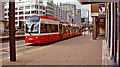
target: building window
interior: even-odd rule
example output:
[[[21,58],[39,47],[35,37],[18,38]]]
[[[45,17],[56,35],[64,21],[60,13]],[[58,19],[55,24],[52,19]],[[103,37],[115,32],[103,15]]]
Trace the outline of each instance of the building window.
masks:
[[[19,17],[19,20],[23,20],[23,17]]]
[[[17,8],[14,9],[17,10]]]
[[[24,8],[23,7],[19,7],[19,10],[23,10]]]
[[[30,9],[30,6],[25,6],[25,9]]]
[[[18,23],[19,22],[15,22],[16,26]]]
[[[35,5],[32,5],[31,8],[34,9],[35,9]]]
[[[5,13],[5,16],[7,16],[7,13]]]
[[[45,12],[43,12],[43,15],[45,15]]]
[[[38,9],[38,5],[34,6]]]
[[[16,15],[19,13],[15,12],[15,16]]]
[[[35,14],[36,14],[36,11],[33,11],[30,13]]]
[[[25,20],[27,17],[28,16],[25,16]]]
[[[41,6],[40,6],[39,5],[40,9],[44,8]]]
[[[4,10],[7,11],[7,9]]]
[[[45,10],[45,7],[43,7],[43,10]]]
[[[7,20],[7,18],[4,19]]]
[[[23,15],[23,12],[19,12],[19,15]]]
[[[41,4],[44,2],[39,2]]]
[[[30,14],[30,11],[25,11],[25,14]]]
[[[18,17],[15,17],[15,20],[18,20]]]

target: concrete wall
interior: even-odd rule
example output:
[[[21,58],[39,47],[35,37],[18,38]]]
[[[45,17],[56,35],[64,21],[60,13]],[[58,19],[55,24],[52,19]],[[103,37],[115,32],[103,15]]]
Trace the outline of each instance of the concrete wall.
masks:
[[[100,33],[100,34],[104,34],[105,36],[105,27],[104,23],[99,23]]]
[[[0,20],[4,20],[4,3],[0,1]]]
[[[4,33],[4,23],[2,22],[0,22],[0,34]]]

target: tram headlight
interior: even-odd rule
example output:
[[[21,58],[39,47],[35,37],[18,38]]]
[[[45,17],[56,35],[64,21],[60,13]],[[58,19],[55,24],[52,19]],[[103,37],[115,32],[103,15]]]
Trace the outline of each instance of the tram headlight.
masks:
[[[26,39],[28,38],[27,36]]]
[[[39,37],[36,37],[37,40]]]

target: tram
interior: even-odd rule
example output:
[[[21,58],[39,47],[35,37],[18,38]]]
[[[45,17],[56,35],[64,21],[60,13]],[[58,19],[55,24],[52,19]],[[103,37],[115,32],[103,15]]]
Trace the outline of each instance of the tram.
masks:
[[[39,16],[33,15],[35,16],[29,16],[26,18],[25,27],[26,25],[25,38],[25,42],[28,43],[49,43],[54,41],[61,40],[63,39],[72,37],[78,35],[82,34],[81,28],[80,24],[73,23],[64,21],[60,21],[59,19],[47,16],[41,15],[43,16]]]

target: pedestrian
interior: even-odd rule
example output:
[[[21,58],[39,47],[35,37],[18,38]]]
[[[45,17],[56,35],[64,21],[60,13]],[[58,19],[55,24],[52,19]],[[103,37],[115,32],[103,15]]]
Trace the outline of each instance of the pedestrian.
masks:
[[[84,27],[83,31],[84,37],[85,35],[86,27],[85,29]]]
[[[92,33],[93,29],[91,26],[90,31],[90,35]]]

